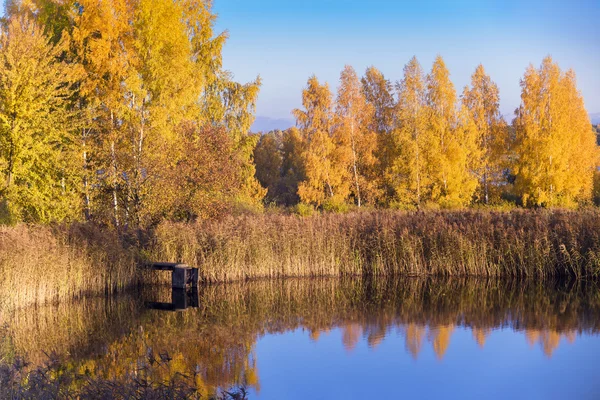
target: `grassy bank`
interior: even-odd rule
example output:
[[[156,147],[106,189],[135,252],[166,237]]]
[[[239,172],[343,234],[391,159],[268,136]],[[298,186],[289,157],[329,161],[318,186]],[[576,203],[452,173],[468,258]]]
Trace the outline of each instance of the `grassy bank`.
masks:
[[[144,232],[131,240],[112,231],[85,224],[49,227],[20,225],[0,228],[0,289],[3,294],[0,305],[11,306],[61,301],[88,293],[103,294],[117,291],[144,282],[170,281],[169,273],[146,275],[139,266],[143,260],[182,262],[199,267],[201,280],[208,282],[219,282],[261,278],[370,275],[525,277],[543,279],[560,277],[593,278],[600,276],[600,212],[595,210],[577,211],[528,211],[521,210],[508,213],[485,211],[407,213],[403,212],[366,212],[346,214],[325,214],[308,217],[274,214],[231,217],[218,221],[206,221],[190,224],[164,223],[151,232]],[[136,241],[141,237],[146,238],[141,245]]]
[[[398,275],[422,276],[427,275],[549,278],[563,276],[578,278],[599,276],[600,272],[600,212],[595,210],[581,211],[519,211],[506,213],[485,211],[405,213],[401,212],[370,212],[346,214],[327,214],[303,218],[295,216],[269,215],[230,218],[223,221],[188,224],[165,223],[156,230],[150,252],[155,259],[183,262],[200,266],[203,280],[216,282],[253,278],[267,278],[297,276]]]

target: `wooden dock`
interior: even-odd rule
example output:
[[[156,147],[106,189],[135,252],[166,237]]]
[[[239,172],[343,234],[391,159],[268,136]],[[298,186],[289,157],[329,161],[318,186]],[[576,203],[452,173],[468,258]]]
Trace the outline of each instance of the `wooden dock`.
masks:
[[[193,268],[185,264],[157,262],[155,263],[150,263],[149,267],[154,270],[167,271],[171,271],[172,281],[172,288],[177,289],[185,289],[189,287],[195,288],[198,287],[198,283],[199,277],[198,272],[198,268]]]

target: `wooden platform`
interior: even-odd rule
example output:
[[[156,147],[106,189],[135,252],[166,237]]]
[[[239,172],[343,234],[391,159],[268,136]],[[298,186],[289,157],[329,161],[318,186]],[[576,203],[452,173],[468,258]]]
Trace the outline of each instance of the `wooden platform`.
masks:
[[[185,264],[175,263],[156,262],[148,264],[150,269],[164,271],[171,271],[172,279],[172,287],[178,289],[184,289],[188,287],[197,287],[199,277],[198,272],[198,268],[193,268]]]

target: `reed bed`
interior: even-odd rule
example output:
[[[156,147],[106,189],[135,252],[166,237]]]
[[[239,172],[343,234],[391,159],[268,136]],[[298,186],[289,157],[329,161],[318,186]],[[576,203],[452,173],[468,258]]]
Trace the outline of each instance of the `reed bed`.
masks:
[[[270,215],[231,217],[221,221],[208,221],[191,224],[164,223],[155,230],[149,252],[155,259],[182,262],[198,266],[202,280],[209,282],[231,281],[248,279],[311,276],[381,276],[388,275],[421,276],[435,275],[450,276],[523,277],[545,279],[570,276],[577,279],[598,277],[600,273],[600,213],[596,210],[572,211],[543,210],[537,211],[518,210],[511,212],[476,211],[433,211],[412,213],[387,211],[344,214],[324,214],[311,217],[300,217],[292,215]]]
[[[60,302],[88,294],[105,295],[143,284],[170,283],[170,274],[151,272],[142,267],[145,261],[183,262],[198,267],[203,282],[222,282],[263,278],[338,276],[468,276],[548,279],[561,277],[592,279],[600,276],[600,212],[592,209],[580,211],[559,211],[555,210],[498,212],[488,211],[449,211],[407,212],[380,211],[314,215],[310,217],[276,214],[238,216],[216,221],[202,221],[194,223],[163,223],[155,229],[131,234],[104,229],[92,224],[76,224],[46,227],[22,225],[0,228],[0,307],[22,307],[34,303]]]
[[[0,227],[0,307],[22,307],[34,303],[62,302],[87,294],[102,294],[123,290],[139,281],[135,258],[135,250],[127,250],[116,233],[88,224],[73,224],[52,227],[20,225],[13,227]]]

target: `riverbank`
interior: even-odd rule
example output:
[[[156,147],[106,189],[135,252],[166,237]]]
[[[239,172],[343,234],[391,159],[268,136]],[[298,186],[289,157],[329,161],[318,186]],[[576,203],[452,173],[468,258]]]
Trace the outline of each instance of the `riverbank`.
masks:
[[[140,266],[145,260],[181,262],[199,267],[200,279],[205,282],[223,282],[264,278],[335,276],[470,276],[544,279],[566,277],[573,279],[593,279],[600,276],[600,211],[591,209],[582,211],[520,210],[510,212],[480,211],[398,212],[386,211],[315,215],[310,217],[276,214],[229,217],[219,221],[206,221],[188,224],[164,223],[151,231],[129,236],[88,224],[77,224],[48,227],[20,225],[0,228],[0,290],[4,293],[1,305],[10,307],[63,301],[87,294],[109,294],[145,283],[158,283],[169,274],[147,275]]]

